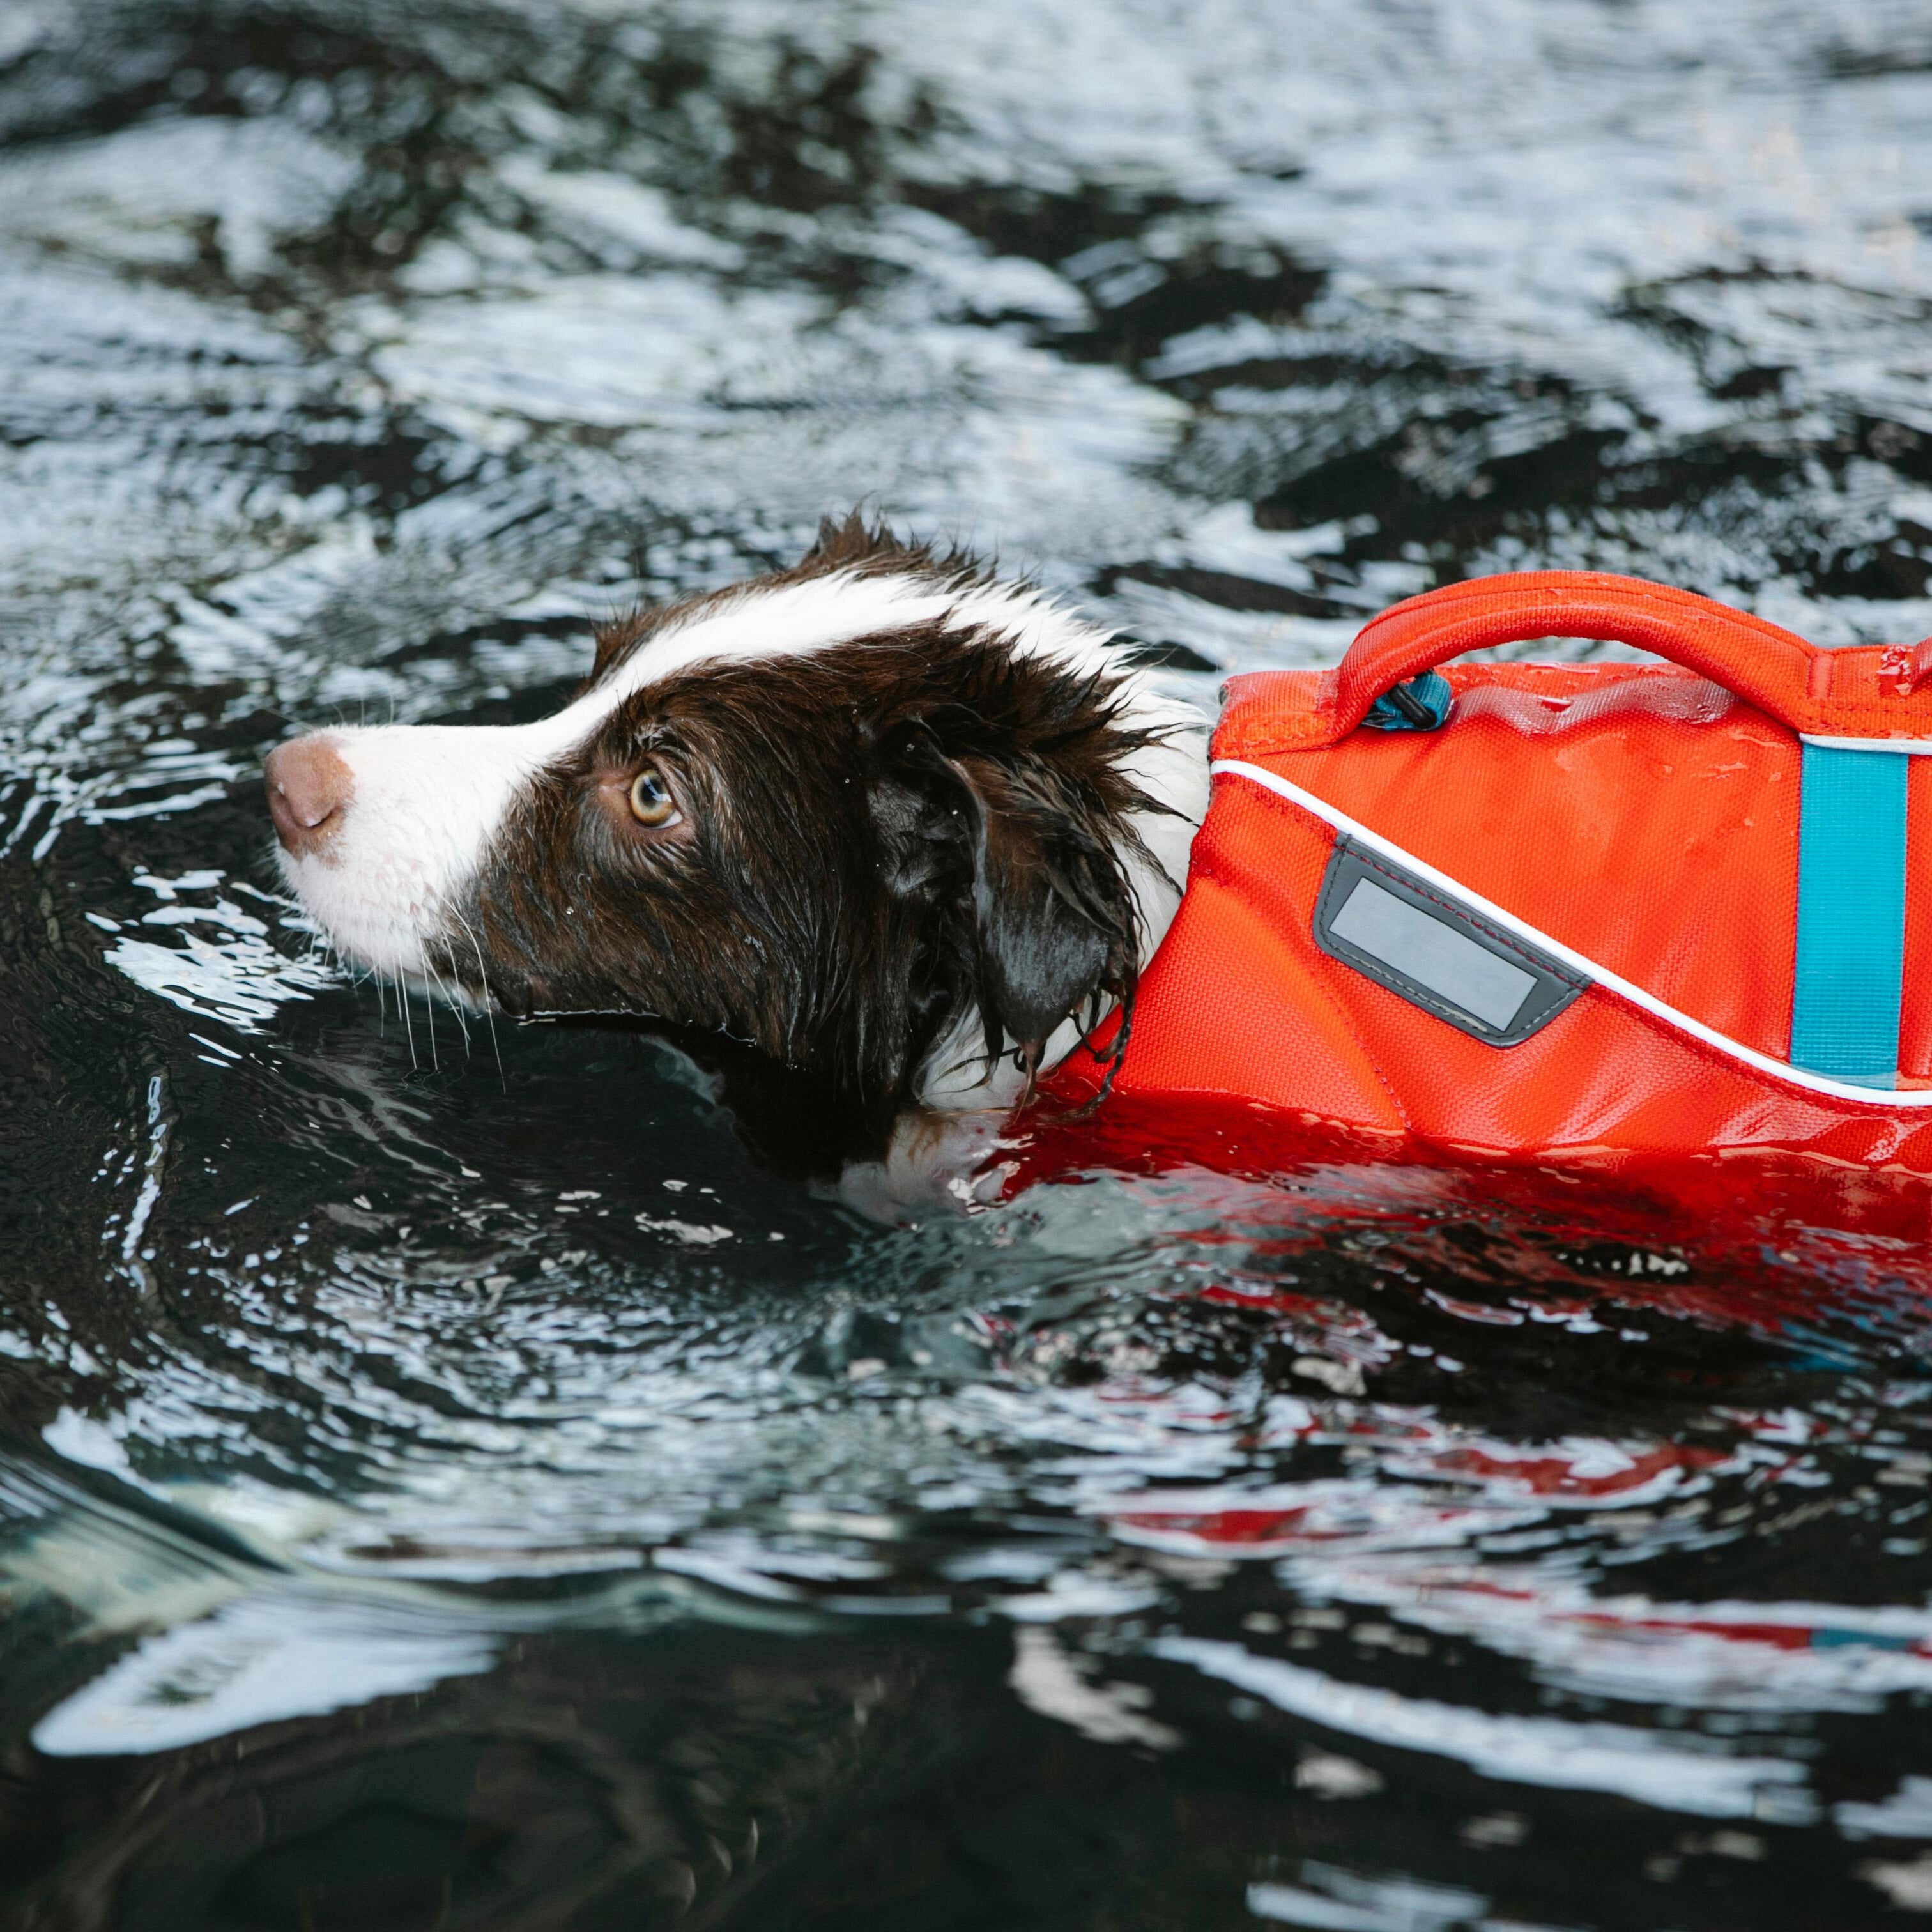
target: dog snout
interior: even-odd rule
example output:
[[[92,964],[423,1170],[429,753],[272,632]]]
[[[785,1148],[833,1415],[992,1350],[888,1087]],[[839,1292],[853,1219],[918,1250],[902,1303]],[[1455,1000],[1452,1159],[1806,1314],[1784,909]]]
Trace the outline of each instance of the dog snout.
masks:
[[[340,830],[353,794],[353,776],[330,734],[311,734],[278,746],[266,760],[265,781],[269,808],[280,843],[292,856],[320,854]]]

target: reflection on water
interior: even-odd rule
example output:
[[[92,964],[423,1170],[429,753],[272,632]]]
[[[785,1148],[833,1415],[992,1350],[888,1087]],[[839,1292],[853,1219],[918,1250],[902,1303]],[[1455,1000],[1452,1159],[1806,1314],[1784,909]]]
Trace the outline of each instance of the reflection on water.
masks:
[[[859,500],[994,549],[1146,643],[1198,694],[1226,668],[1331,662],[1366,612],[1438,580],[1545,563],[1666,576],[1839,643],[1932,632],[1932,39],[1917,4],[1226,4],[459,0],[23,0],[0,20],[0,1412],[2,1911],[32,1928],[809,1927],[1820,1928],[1932,1912],[1932,1365],[1922,1196],[1702,1174],[1608,1181],[1389,1166],[1318,1138],[1175,1169],[1142,1126],[1006,1148],[986,1205],[881,1225],[842,1204],[834,1136],[804,1096],[703,1044],[598,1028],[460,1030],[337,979],[272,886],[258,761],[292,722],[533,716],[580,672],[598,616],[795,554],[822,511]]]

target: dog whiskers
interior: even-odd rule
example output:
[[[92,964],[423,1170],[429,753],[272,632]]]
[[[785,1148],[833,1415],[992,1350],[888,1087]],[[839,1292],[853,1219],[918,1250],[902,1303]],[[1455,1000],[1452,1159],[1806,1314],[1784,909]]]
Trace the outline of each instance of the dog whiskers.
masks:
[[[413,1036],[412,1022],[410,1012],[406,985],[399,971],[397,976],[398,997],[408,1042],[412,1071],[419,1070],[419,1063]]]
[[[483,1000],[483,1010],[488,1027],[501,1087],[507,1096],[507,1084],[494,1016],[493,996],[488,982],[487,969],[478,935],[462,915],[452,909],[452,915],[471,943],[476,956]]]
[[[448,1006],[457,1019],[467,1057],[470,1047],[470,1040],[466,1019],[458,1000],[445,985],[441,976],[436,970],[429,955],[424,952],[425,970],[445,1004]],[[453,952],[450,956],[452,978],[460,988],[460,976],[456,974]]]

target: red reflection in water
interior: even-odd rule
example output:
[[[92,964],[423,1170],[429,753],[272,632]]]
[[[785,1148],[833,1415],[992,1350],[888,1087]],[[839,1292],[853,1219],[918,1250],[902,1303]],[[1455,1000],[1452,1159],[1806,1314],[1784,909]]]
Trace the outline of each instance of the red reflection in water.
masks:
[[[1340,1228],[1378,1228],[1403,1238],[1408,1254],[1424,1253],[1447,1225],[1477,1223],[1496,1236],[1484,1259],[1534,1292],[1537,1319],[1562,1319],[1566,1306],[1550,1291],[1577,1288],[1581,1271],[1592,1292],[1618,1303],[1767,1330],[1828,1312],[1852,1296],[1912,1312],[1932,1289],[1932,1181],[1901,1171],[1848,1166],[1800,1152],[1758,1152],[1659,1162],[1626,1156],[1513,1163],[1238,1104],[1144,1104],[1124,1099],[1085,1122],[1035,1114],[1006,1152],[1008,1198],[1044,1181],[1074,1182],[1106,1174],[1168,1178],[1224,1177],[1258,1184],[1260,1191],[1238,1202],[1215,1201],[1227,1216],[1220,1226],[1190,1231],[1191,1240],[1252,1244],[1262,1233],[1272,1253],[1327,1244]],[[1312,1316],[1321,1305],[1310,1298],[1232,1286],[1206,1291],[1210,1298]],[[1454,1303],[1448,1311],[1478,1321],[1522,1318],[1485,1302]],[[1601,1245],[1613,1251],[1580,1271],[1574,1255]],[[1463,1264],[1444,1247],[1438,1256],[1451,1272]]]

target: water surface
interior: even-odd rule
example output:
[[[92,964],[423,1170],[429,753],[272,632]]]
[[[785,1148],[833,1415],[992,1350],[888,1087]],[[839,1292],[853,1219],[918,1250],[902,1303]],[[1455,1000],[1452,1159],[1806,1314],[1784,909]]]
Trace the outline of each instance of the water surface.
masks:
[[[1208,700],[1221,670],[1332,662],[1366,614],[1467,574],[1561,565],[1667,578],[1838,644],[1932,632],[1932,30],[1911,0],[880,0],[871,4],[560,0],[15,0],[0,26],[0,1906],[23,1928],[1105,1928],[1830,1929],[1932,1912],[1932,1366],[1922,1244],[1891,1224],[1832,1232],[1772,1208],[1724,1239],[1648,1196],[1569,1200],[1554,1179],[1381,1167],[1342,1144],[1234,1176],[1101,1159],[990,1208],[884,1225],[844,1205],[810,1096],[758,1094],[704,1045],[603,1028],[460,1028],[334,975],[274,886],[259,760],[294,724],[533,716],[581,676],[599,617],[795,557],[822,513],[858,502],[1033,570]]]

